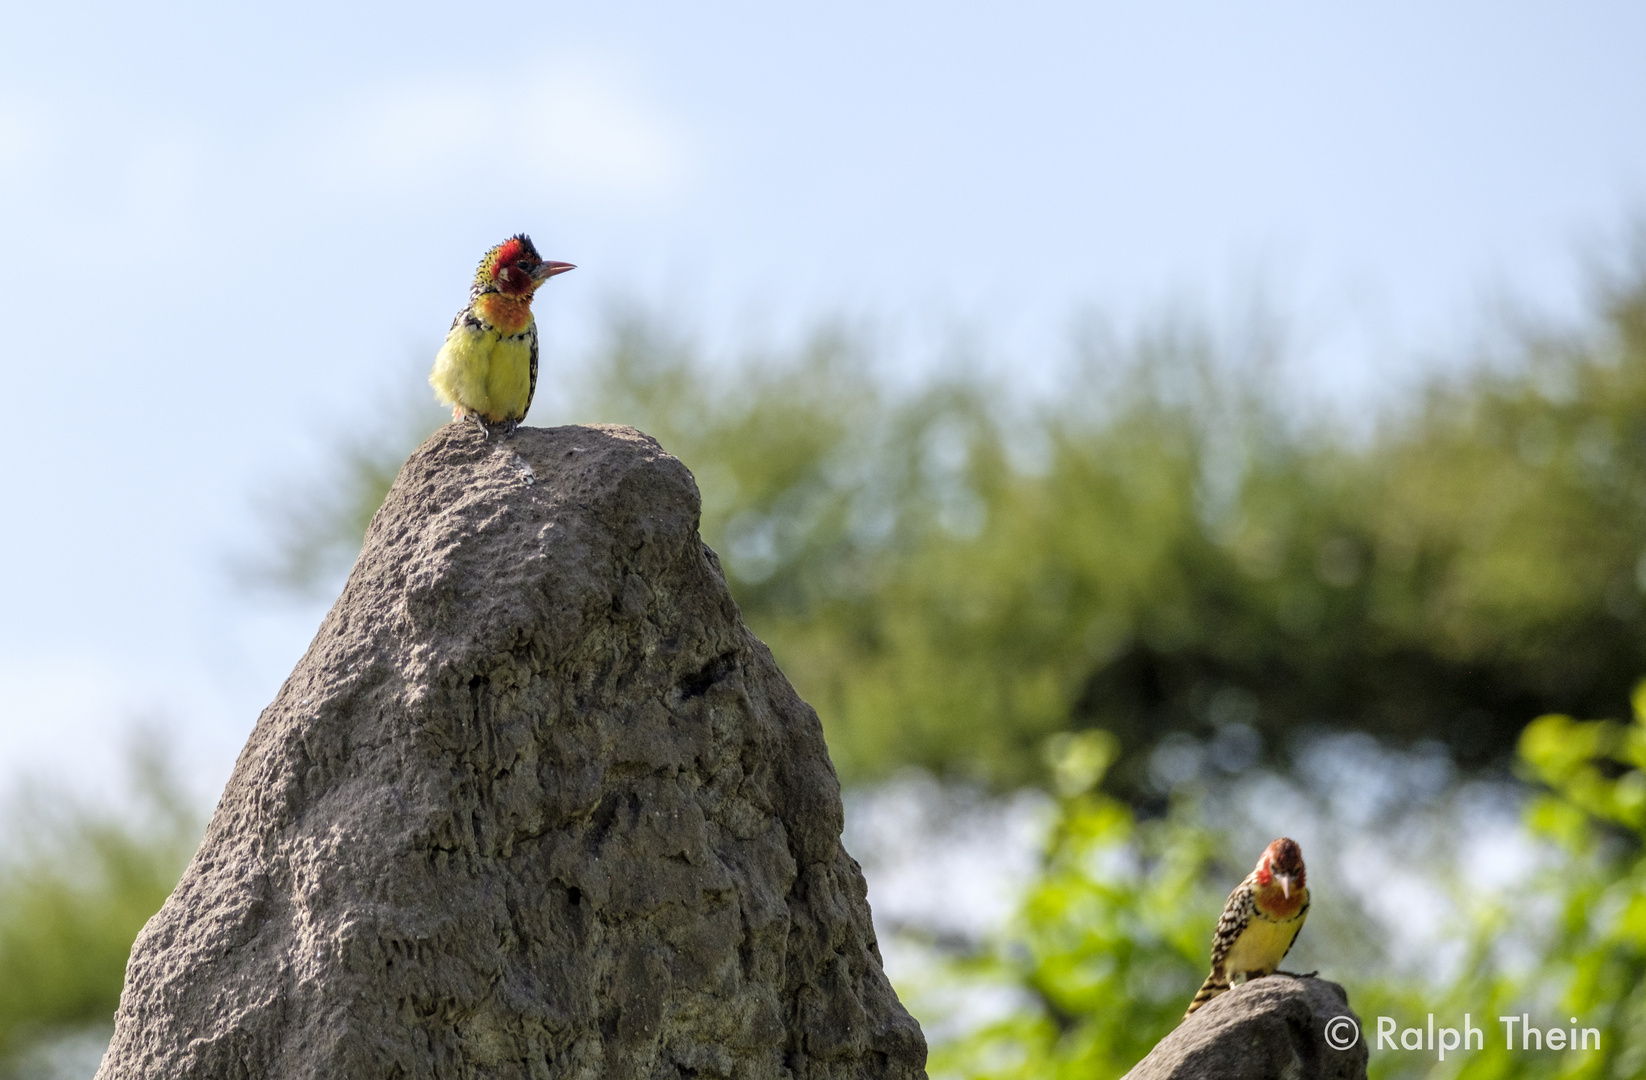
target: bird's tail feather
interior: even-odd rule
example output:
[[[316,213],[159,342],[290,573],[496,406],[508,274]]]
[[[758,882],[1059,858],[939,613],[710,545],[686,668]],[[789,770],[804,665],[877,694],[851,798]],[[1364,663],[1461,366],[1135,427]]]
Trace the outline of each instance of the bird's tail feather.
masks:
[[[1214,968],[1209,975],[1195,996],[1185,1014],[1185,1019],[1215,997],[1230,989],[1230,982],[1227,976],[1221,971]]]

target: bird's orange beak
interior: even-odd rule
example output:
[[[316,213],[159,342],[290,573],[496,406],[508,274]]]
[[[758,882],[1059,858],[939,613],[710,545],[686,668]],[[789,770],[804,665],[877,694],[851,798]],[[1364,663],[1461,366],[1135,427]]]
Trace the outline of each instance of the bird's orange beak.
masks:
[[[533,270],[532,277],[534,281],[540,283],[550,277],[574,269],[575,265],[570,263],[554,261],[544,261]]]

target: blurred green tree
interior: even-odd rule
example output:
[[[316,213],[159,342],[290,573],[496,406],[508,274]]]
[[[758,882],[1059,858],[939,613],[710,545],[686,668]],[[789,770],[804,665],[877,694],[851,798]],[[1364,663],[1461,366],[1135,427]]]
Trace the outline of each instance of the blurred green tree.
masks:
[[[1044,853],[1041,872],[1027,888],[1018,915],[1007,935],[945,970],[946,986],[1011,992],[1014,1009],[955,1040],[934,1045],[928,1070],[934,1075],[995,1080],[1084,1080],[1123,1075],[1174,1027],[1204,978],[1211,924],[1224,899],[1206,886],[1215,848],[1211,831],[1194,823],[1190,812],[1139,823],[1128,806],[1093,789],[1119,748],[1113,737],[1103,732],[1088,732],[1055,741],[1054,763],[1064,795]]]
[[[906,391],[888,389],[864,347],[841,329],[824,329],[793,355],[716,366],[642,316],[621,317],[570,400],[578,418],[631,423],[650,432],[694,469],[704,496],[703,528],[748,619],[823,718],[836,762],[848,780],[868,780],[910,763],[999,785],[1046,782],[1039,746],[1053,732],[1098,728],[1117,735],[1121,751],[1106,783],[1135,805],[1163,809],[1170,780],[1151,767],[1155,748],[1170,735],[1190,768],[1235,772],[1259,762],[1283,762],[1301,730],[1358,729],[1395,742],[1437,739],[1467,768],[1506,764],[1527,716],[1618,714],[1640,667],[1646,636],[1646,258],[1598,292],[1592,321],[1564,336],[1519,332],[1507,356],[1435,385],[1360,444],[1285,414],[1262,343],[1243,354],[1178,321],[1129,343],[1089,340],[1057,400],[1037,402],[965,371]],[[312,551],[350,552],[412,440],[398,434],[349,459],[285,517],[273,560],[294,586],[324,577]]]
[[[158,751],[140,746],[132,751],[135,804],[120,811],[91,807],[39,789],[23,789],[6,817],[8,843],[0,858],[0,1078],[18,1075],[42,1045],[89,1031],[106,1038],[119,999],[128,957],[136,934],[167,898],[199,839],[201,824],[198,812]]]

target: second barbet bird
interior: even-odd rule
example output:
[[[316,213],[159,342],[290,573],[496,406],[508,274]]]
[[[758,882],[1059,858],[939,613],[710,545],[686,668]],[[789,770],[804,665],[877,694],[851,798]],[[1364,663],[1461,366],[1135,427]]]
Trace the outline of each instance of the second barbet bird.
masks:
[[[1281,836],[1266,848],[1252,873],[1235,888],[1227,900],[1214,935],[1210,973],[1189,1006],[1184,1019],[1217,996],[1229,990],[1236,980],[1259,978],[1275,973],[1297,938],[1309,911],[1310,897],[1301,849],[1294,840]]]
[[[453,406],[453,421],[473,420],[485,436],[494,424],[511,434],[529,411],[537,383],[539,356],[538,332],[531,306],[535,291],[550,277],[575,268],[571,263],[542,260],[529,237],[520,233],[491,248],[482,259],[471,287],[468,304],[458,313],[437,356],[429,380],[440,402]]]

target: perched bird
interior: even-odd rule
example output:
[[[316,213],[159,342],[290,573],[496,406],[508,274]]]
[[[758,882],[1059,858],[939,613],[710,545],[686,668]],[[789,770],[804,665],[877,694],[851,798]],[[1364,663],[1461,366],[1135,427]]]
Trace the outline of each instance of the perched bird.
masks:
[[[490,425],[501,424],[510,435],[526,415],[535,392],[538,370],[538,332],[530,306],[536,289],[550,277],[575,268],[572,264],[542,260],[529,237],[520,233],[491,248],[482,259],[471,287],[468,305],[459,311],[437,356],[429,380],[440,402],[452,405],[454,422],[472,418],[487,437]]]
[[[1235,978],[1255,979],[1275,972],[1304,924],[1310,901],[1300,846],[1294,840],[1285,837],[1274,840],[1264,851],[1252,873],[1231,892],[1218,923],[1211,952],[1211,971],[1185,1013],[1185,1019],[1208,1001],[1229,989]]]

